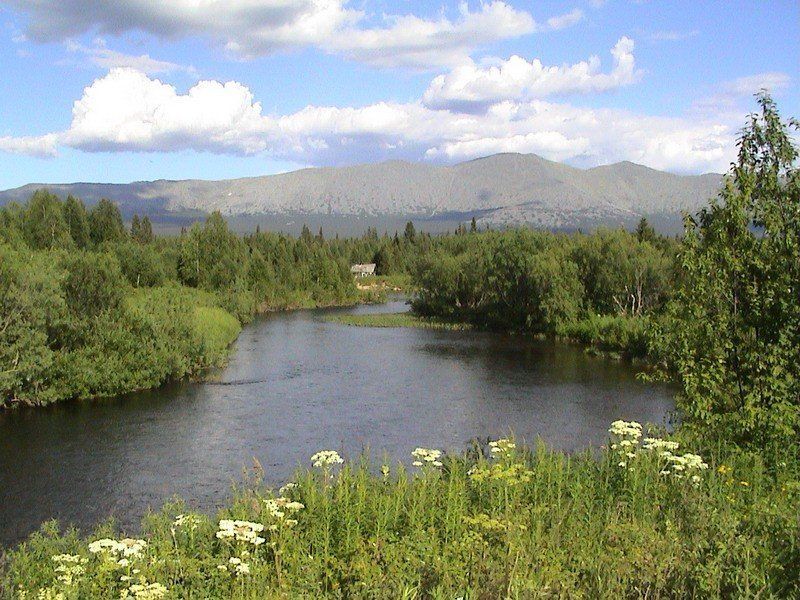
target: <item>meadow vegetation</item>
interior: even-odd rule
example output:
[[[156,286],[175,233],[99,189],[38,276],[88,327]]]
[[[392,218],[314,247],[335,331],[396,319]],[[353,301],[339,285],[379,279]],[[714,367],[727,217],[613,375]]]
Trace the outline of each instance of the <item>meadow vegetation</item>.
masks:
[[[228,238],[208,265],[201,241],[226,231],[220,217],[152,250],[175,261],[163,261],[165,279],[140,290],[113,250],[63,250],[80,233],[63,233],[58,219],[32,200],[15,235],[46,249],[22,252],[10,241],[2,249],[3,361],[13,357],[25,378],[4,370],[0,383],[35,398],[51,389],[53,378],[89,389],[126,384],[105,380],[96,365],[112,360],[114,376],[156,381],[165,372],[162,360],[147,362],[157,352],[175,373],[196,364],[173,346],[183,326],[218,349],[231,338],[257,298],[272,297],[270,256],[294,245],[295,252],[338,255],[340,271],[310,260],[310,272],[333,277],[324,290],[336,290],[336,271],[351,286],[344,264],[382,253],[383,269],[414,273],[416,316],[379,315],[376,320],[430,321],[568,337],[648,356],[651,377],[669,377],[678,382],[678,428],[670,433],[623,420],[611,423],[607,445],[571,455],[506,439],[476,442],[462,454],[418,447],[402,465],[357,456],[345,462],[335,450],[322,450],[277,491],[255,480],[246,480],[228,506],[212,518],[178,501],[145,518],[135,539],[106,524],[88,536],[50,524],[1,559],[1,598],[560,598],[796,598],[800,596],[800,181],[795,146],[770,97],[760,95],[760,110],[742,131],[739,156],[717,201],[687,222],[683,240],[661,239],[643,223],[635,235],[617,231],[571,236],[519,231],[481,233],[464,229],[451,236],[432,238],[407,227],[403,236],[325,241],[305,230],[297,242],[277,243],[280,237]],[[230,276],[247,254],[245,279]],[[89,226],[86,243],[103,243]],[[91,223],[106,223],[100,214]]]
[[[800,590],[800,525],[797,519],[800,479],[796,461],[775,470],[756,453],[744,453],[723,445],[645,430],[636,423],[618,422],[611,425],[609,445],[598,454],[589,451],[572,455],[549,450],[542,444],[527,449],[508,439],[475,445],[462,455],[445,455],[434,449],[418,448],[404,465],[372,462],[365,456],[342,464],[336,451],[317,453],[293,480],[276,491],[249,480],[226,508],[213,517],[194,512],[179,500],[146,517],[137,538],[127,538],[107,523],[86,538],[50,523],[7,556],[1,597],[28,598],[393,598],[703,598],[796,597]]]

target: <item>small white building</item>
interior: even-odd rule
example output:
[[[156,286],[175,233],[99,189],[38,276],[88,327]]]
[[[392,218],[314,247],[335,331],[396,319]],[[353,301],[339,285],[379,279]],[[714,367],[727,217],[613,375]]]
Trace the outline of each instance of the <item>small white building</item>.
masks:
[[[350,272],[357,278],[361,277],[365,277],[375,275],[376,263],[370,263],[368,264],[355,264],[351,266]]]

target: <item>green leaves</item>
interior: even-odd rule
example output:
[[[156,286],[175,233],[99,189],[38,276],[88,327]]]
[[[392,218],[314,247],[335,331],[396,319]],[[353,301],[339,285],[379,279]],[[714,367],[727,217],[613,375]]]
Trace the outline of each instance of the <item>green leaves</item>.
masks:
[[[697,220],[689,220],[682,248],[680,286],[670,306],[662,338],[656,341],[669,367],[678,375],[683,388],[680,406],[688,420],[717,429],[741,442],[764,446],[795,441],[800,428],[800,242],[800,180],[795,164],[797,152],[772,100],[765,93],[757,97],[762,113],[752,115],[739,141],[740,153],[718,201],[699,213]]]

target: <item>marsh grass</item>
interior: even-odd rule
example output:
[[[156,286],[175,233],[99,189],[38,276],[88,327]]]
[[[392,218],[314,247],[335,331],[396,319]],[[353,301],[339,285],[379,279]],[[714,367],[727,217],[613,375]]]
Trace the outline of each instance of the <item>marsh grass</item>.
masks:
[[[364,314],[354,315],[350,314],[325,316],[325,320],[331,322],[352,326],[394,328],[405,327],[431,329],[464,331],[472,329],[471,325],[466,323],[454,323],[431,318],[420,317],[408,312],[398,313]]]
[[[620,468],[614,449],[568,455],[543,446],[507,450],[493,457],[489,447],[476,445],[460,456],[443,456],[441,468],[426,462],[420,468],[375,463],[365,457],[297,472],[291,489],[273,491],[252,480],[242,485],[231,504],[213,519],[199,514],[189,527],[175,524],[177,515],[188,513],[185,504],[174,501],[143,520],[141,537],[148,542],[143,556],[122,569],[87,552],[88,541],[115,535],[108,524],[86,540],[51,523],[6,556],[0,597],[36,597],[42,588],[69,598],[118,598],[130,584],[119,581],[121,574],[138,570],[133,579],[165,586],[169,598],[697,598],[798,597],[800,562],[798,511],[800,489],[796,462],[769,473],[759,457],[725,448],[684,447],[703,453],[709,465],[698,485],[658,474],[663,465],[655,452],[641,452],[632,468]],[[216,537],[220,518],[264,525],[264,543],[233,542]],[[71,585],[60,584],[52,556],[66,553],[86,558],[86,572]],[[238,576],[230,572],[231,559],[246,562],[249,573]],[[303,505],[292,513],[285,506],[289,500]]]

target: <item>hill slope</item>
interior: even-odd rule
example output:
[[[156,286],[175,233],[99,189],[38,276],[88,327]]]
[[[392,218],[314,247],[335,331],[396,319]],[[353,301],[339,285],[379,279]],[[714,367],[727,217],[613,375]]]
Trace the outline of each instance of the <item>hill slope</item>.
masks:
[[[716,193],[721,181],[721,175],[680,176],[625,162],[585,170],[546,160],[536,155],[499,154],[450,166],[394,161],[345,167],[314,168],[276,175],[219,181],[198,180],[139,182],[128,184],[102,184],[80,183],[45,186],[60,195],[73,194],[92,204],[106,196],[119,203],[125,214],[139,212],[169,219],[170,215],[219,210],[225,215],[294,214],[381,217],[447,218],[455,220],[477,216],[484,222],[503,224],[528,223],[551,227],[567,227],[593,223],[629,221],[642,215],[679,215],[682,210],[695,210]],[[33,184],[0,193],[0,203],[24,200],[41,185]]]

